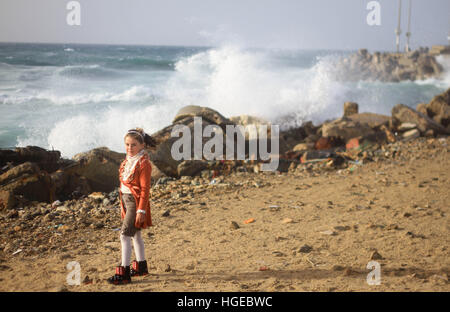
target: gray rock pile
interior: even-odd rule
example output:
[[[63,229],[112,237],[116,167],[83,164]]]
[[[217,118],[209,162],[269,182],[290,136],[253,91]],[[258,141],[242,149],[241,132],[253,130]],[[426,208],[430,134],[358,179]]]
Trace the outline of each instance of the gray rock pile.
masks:
[[[358,52],[340,60],[337,65],[337,72],[340,73],[342,79],[355,81],[364,80],[391,82],[396,82],[406,80],[421,80],[433,77],[439,77],[443,71],[442,67],[436,60],[435,56],[424,49],[415,50],[408,53],[398,53],[378,52],[370,53],[365,49],[360,49]]]

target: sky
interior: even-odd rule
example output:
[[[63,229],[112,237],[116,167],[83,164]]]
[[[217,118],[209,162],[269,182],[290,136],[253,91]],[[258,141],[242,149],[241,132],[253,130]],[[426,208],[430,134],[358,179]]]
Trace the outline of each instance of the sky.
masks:
[[[232,43],[250,47],[282,48],[287,49],[315,49],[352,50],[363,48],[374,50],[393,51],[395,47],[395,32],[398,16],[398,0],[242,0],[78,0],[80,7],[80,25],[68,25],[67,16],[75,11],[66,8],[70,0],[0,0],[0,42],[80,43],[91,44],[128,44],[151,45],[202,46],[216,46],[226,43]],[[411,29],[411,47],[448,44],[447,37],[450,33],[450,0],[412,0]],[[402,0],[401,35],[401,47],[405,44],[409,0]],[[369,25],[366,18],[372,13],[373,21],[378,17],[379,25]],[[379,4],[379,11],[366,7],[371,1]]]

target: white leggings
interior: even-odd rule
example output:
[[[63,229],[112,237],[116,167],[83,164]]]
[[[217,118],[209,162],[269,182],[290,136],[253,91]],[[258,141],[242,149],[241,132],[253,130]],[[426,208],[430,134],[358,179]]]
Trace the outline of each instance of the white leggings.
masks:
[[[145,255],[144,244],[143,240],[141,236],[141,231],[137,231],[133,237],[129,236],[126,236],[122,234],[120,236],[122,251],[122,266],[130,266],[131,256],[131,238],[133,238],[133,245],[137,261],[144,261],[145,259]]]

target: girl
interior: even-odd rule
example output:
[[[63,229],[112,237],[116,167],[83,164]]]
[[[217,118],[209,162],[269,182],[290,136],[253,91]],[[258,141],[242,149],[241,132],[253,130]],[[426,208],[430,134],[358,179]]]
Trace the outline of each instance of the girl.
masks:
[[[150,210],[149,196],[151,181],[151,171],[152,169],[149,157],[144,148],[150,146],[155,146],[153,139],[140,128],[136,128],[128,131],[124,138],[126,151],[126,158],[121,164],[119,168],[119,178],[120,182],[119,195],[121,210],[121,217],[123,221],[120,234],[122,262],[120,266],[116,267],[115,275],[109,278],[108,282],[116,285],[130,283],[131,281],[131,276],[140,276],[148,274],[147,263],[145,259],[144,244],[141,235],[141,230],[153,225],[152,224]],[[130,270],[131,248],[131,237],[133,240],[133,245],[136,257]]]

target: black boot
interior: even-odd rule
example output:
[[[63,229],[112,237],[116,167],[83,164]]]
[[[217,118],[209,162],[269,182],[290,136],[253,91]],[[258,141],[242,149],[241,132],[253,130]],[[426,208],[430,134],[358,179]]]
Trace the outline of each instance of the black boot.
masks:
[[[148,274],[149,274],[146,260],[142,261],[138,261],[134,260],[133,259],[131,271],[131,276],[144,276]]]
[[[115,285],[131,283],[130,266],[125,266],[127,267],[121,266],[117,266],[116,268],[115,275],[109,278],[108,277],[108,282]]]

